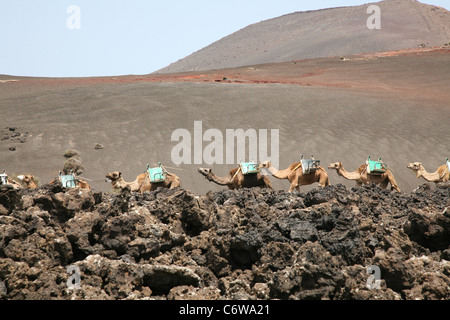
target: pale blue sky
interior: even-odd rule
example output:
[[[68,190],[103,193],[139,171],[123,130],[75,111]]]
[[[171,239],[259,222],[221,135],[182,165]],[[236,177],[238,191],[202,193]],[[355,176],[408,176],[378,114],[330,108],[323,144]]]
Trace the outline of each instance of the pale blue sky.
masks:
[[[96,76],[106,76],[132,74],[148,74],[166,66],[250,24],[298,11],[312,10],[333,7],[359,5],[374,1],[367,0],[318,0],[314,1],[304,0],[167,0],[0,0],[0,74],[27,76],[65,77]],[[70,30],[67,26],[67,21],[71,15],[66,9],[71,5],[76,5],[80,10],[80,29]],[[441,6],[450,11],[450,0],[424,0],[420,2]]]

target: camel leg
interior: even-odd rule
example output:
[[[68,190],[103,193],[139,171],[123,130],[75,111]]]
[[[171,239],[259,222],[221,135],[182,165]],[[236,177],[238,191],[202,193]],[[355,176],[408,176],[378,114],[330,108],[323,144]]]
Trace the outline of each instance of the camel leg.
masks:
[[[263,176],[264,186],[262,187],[267,188],[268,188],[272,190],[273,190],[273,188],[270,180],[268,176]]]
[[[319,186],[323,188],[330,185],[328,177],[321,177],[319,180]]]
[[[300,189],[299,184],[293,181],[290,185],[290,187],[288,192],[291,193],[295,190],[294,189],[298,191],[299,193]]]
[[[388,189],[387,188],[389,181],[390,180],[386,179],[380,183],[380,188],[384,190],[384,189]]]
[[[390,180],[391,186],[391,190],[394,189],[398,191],[398,192],[402,192],[401,191],[396,182],[395,179],[391,179],[393,180]]]
[[[401,192],[400,188],[399,188],[393,175],[391,174],[393,173],[389,173],[388,176],[388,181],[390,182],[391,186],[391,190],[394,189],[398,191],[399,192]]]
[[[181,186],[181,182],[177,179],[173,181],[172,180],[170,187],[170,189],[173,189]]]

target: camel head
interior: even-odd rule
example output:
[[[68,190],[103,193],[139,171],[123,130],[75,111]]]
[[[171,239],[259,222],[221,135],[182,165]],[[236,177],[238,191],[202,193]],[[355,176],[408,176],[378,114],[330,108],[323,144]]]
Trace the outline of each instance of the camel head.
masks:
[[[210,168],[198,168],[198,172],[204,176],[208,178],[212,172],[212,169]]]
[[[114,182],[120,179],[121,177],[121,172],[115,171],[116,172],[111,172],[106,174],[106,179],[107,179],[106,181],[110,180],[110,181]]]
[[[419,178],[422,174],[420,170],[424,168],[423,167],[422,163],[418,162],[412,162],[414,163],[409,163],[407,167],[408,168],[412,170],[416,173],[416,177]]]
[[[260,169],[266,169],[270,167],[271,167],[271,162],[269,161],[265,161],[259,164],[259,166]]]
[[[32,182],[34,180],[34,176],[32,175],[23,175],[22,181],[28,184]]]
[[[37,185],[35,179],[33,175],[20,175],[16,177],[29,188],[33,189],[37,187]]]
[[[412,162],[414,163],[409,163],[407,167],[408,168],[413,170],[416,171],[420,169],[421,169],[422,165],[422,163],[418,162]]]
[[[342,162],[336,162],[334,163],[330,163],[332,164],[328,165],[328,169],[333,169],[338,170],[342,168]]]
[[[22,181],[28,185],[33,184],[31,183],[35,183],[35,179],[33,175],[24,175]]]

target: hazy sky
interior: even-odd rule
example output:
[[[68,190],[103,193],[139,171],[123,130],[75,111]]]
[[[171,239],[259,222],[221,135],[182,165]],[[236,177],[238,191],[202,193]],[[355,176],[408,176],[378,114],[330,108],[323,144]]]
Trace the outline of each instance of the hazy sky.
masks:
[[[0,0],[0,74],[31,76],[71,77],[88,76],[104,76],[134,74],[148,74],[166,66],[250,24],[293,12],[333,7],[359,5],[375,1],[364,0],[223,0],[50,0]],[[450,0],[424,0],[420,2],[441,6],[450,11]]]

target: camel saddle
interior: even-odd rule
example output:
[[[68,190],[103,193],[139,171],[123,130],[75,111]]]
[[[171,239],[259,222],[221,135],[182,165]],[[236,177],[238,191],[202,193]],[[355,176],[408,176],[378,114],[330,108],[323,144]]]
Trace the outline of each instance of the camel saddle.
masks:
[[[158,165],[158,167],[150,168],[149,164],[147,167],[147,168],[149,175],[151,184],[152,183],[157,183],[164,182],[166,179],[166,172],[160,162]]]
[[[381,174],[385,173],[387,170],[387,165],[382,162],[380,157],[378,161],[374,161],[370,159],[370,157],[369,155],[367,162],[366,160],[367,168],[367,173],[370,174],[375,174],[373,175]]]
[[[240,168],[242,172],[243,175],[258,173],[260,171],[259,166],[259,165],[253,162],[243,163],[242,161],[240,164]]]
[[[63,187],[68,188],[76,188],[78,183],[77,180],[73,174],[68,175],[64,175],[60,174],[59,179]]]
[[[449,162],[448,157],[446,161],[449,172],[450,172],[450,160]]]
[[[6,173],[2,173],[1,175],[0,173],[0,185],[4,185],[8,184],[8,175]]]
[[[308,159],[303,159],[303,157],[302,156],[300,163],[301,161],[302,170],[303,174],[310,174],[315,172],[320,166],[320,160],[315,160],[314,158]]]

